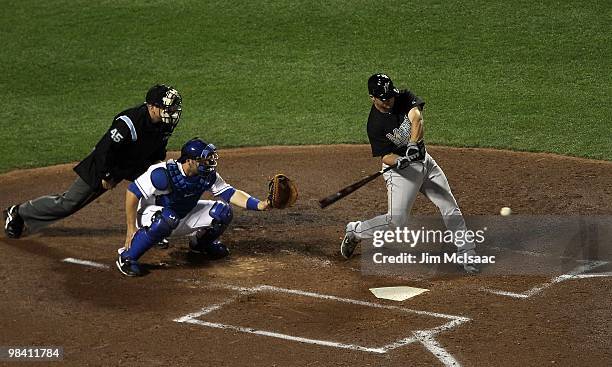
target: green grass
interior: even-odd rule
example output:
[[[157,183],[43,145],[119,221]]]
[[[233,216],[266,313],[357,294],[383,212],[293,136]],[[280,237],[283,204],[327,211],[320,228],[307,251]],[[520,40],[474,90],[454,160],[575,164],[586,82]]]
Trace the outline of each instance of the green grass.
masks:
[[[223,147],[280,144],[323,144],[367,142],[364,126],[369,106],[365,81],[372,72],[386,71],[400,87],[408,87],[426,99],[426,138],[429,143],[539,151],[612,160],[612,78],[611,74],[612,44],[611,30],[612,6],[606,1],[484,1],[376,2],[360,0],[227,2],[223,1],[28,1],[12,2],[1,0],[0,31],[2,38],[0,92],[0,132],[3,142],[0,157],[0,171],[79,160],[88,153],[119,110],[141,102],[148,87],[157,82],[173,83],[184,96],[184,117],[170,143],[176,150],[187,138],[198,135]]]

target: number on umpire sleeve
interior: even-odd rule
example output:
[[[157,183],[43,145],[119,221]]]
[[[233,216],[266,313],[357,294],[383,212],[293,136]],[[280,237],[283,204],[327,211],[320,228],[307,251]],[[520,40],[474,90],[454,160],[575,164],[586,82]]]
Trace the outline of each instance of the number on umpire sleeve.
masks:
[[[113,141],[118,143],[122,141],[123,140],[123,136],[120,134],[116,128],[110,131],[110,134]]]

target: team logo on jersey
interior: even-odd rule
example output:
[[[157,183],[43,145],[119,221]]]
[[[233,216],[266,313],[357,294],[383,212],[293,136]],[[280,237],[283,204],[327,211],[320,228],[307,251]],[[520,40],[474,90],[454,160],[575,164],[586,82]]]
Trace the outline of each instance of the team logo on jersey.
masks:
[[[407,115],[404,115],[404,119],[401,125],[393,130],[393,134],[389,133],[386,134],[386,137],[391,141],[398,147],[402,147],[407,145],[410,139],[411,131],[411,122]]]

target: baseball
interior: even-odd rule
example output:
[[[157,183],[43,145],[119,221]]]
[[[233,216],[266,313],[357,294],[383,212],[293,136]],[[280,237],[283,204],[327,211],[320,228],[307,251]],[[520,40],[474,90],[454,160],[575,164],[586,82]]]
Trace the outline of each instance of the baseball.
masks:
[[[502,207],[500,210],[500,215],[504,216],[508,216],[512,214],[512,212],[511,208],[507,207]]]

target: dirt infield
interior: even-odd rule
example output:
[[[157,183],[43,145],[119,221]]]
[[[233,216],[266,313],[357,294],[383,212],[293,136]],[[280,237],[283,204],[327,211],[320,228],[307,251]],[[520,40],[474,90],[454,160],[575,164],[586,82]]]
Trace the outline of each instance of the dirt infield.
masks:
[[[141,278],[124,278],[114,267],[116,249],[122,245],[125,228],[123,206],[125,183],[71,217],[36,234],[15,241],[0,237],[0,346],[63,346],[63,365],[126,366],[409,366],[454,365],[473,366],[612,365],[612,277],[600,276],[556,280],[543,276],[447,275],[424,280],[361,275],[359,257],[344,262],[337,250],[347,221],[368,218],[386,211],[386,192],[381,178],[323,211],[317,207],[317,200],[380,168],[377,161],[370,157],[368,145],[221,149],[220,173],[228,183],[260,197],[265,194],[267,179],[279,171],[297,180],[301,194],[294,209],[256,213],[235,209],[234,222],[223,237],[233,253],[228,260],[214,261],[188,254],[184,239],[173,240],[168,250],[152,249],[142,259],[151,273]],[[430,152],[446,173],[464,215],[495,215],[501,206],[510,206],[517,214],[612,215],[612,163],[554,156],[489,150],[430,147]],[[32,170],[13,171],[0,176],[0,207],[64,189],[74,178],[71,164]],[[369,287],[404,285],[430,289],[425,293],[402,303],[375,299]],[[420,195],[412,213],[419,215],[436,214],[437,209]],[[105,267],[95,267],[65,262],[69,258],[94,262]],[[506,289],[515,296],[484,292],[484,288]],[[599,272],[611,272],[610,265],[599,267]]]

